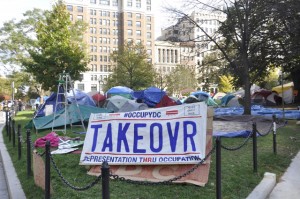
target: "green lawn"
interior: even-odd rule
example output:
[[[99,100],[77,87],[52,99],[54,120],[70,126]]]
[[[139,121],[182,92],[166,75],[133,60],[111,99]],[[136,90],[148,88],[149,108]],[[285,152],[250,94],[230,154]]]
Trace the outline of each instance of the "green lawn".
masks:
[[[277,155],[273,155],[272,140],[272,135],[257,138],[258,146],[258,173],[253,173],[252,154],[252,144],[251,139],[242,149],[235,151],[229,151],[222,149],[222,198],[227,199],[231,199],[246,198],[253,189],[262,179],[265,172],[269,172],[276,173],[278,179],[290,164],[291,160],[297,153],[300,149],[300,135],[296,132],[300,132],[300,126],[295,125],[296,121],[289,121],[287,126],[278,130],[277,135]],[[208,182],[205,187],[200,187],[192,185],[182,185],[178,184],[170,185],[142,185],[130,184],[125,182],[110,180],[110,195],[112,199],[117,199],[121,198],[126,199],[180,199],[184,198],[193,199],[193,198],[212,199],[216,198],[215,153],[212,156],[212,163]],[[69,154],[65,155],[57,155],[53,156],[56,163],[66,180],[76,187],[83,187],[95,180],[95,177],[87,175],[87,169],[83,166],[79,165],[80,154]],[[34,185],[33,177],[27,177],[26,164],[26,146],[23,142],[22,149],[22,158],[18,161],[17,144],[14,148],[9,142],[4,128],[3,134],[5,142],[27,198],[43,198],[44,194],[43,190]],[[53,190],[52,199],[67,198],[73,199],[80,198],[102,198],[101,182],[86,191],[76,191],[66,186],[51,165],[51,183]],[[22,111],[15,116],[16,126],[20,123],[23,128],[32,117],[33,111]],[[240,145],[244,140],[244,138],[221,139],[223,145],[234,147]],[[51,130],[46,130],[36,133],[32,131],[32,137],[33,143],[37,138],[48,134]],[[76,137],[80,135],[70,132],[65,135],[71,137]],[[22,133],[24,141],[26,137],[26,130],[22,128]],[[84,139],[84,135],[80,136]],[[292,137],[297,139],[290,139]]]

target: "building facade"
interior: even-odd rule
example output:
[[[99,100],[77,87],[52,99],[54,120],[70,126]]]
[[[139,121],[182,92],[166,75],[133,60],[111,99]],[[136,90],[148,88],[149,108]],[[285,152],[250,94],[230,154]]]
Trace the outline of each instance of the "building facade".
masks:
[[[70,14],[71,21],[82,20],[89,24],[88,30],[84,36],[87,44],[90,56],[89,71],[82,74],[82,80],[75,82],[74,87],[85,92],[96,91],[102,91],[102,86],[105,82],[106,79],[112,72],[114,64],[110,58],[110,54],[115,51],[126,42],[134,41],[132,42],[142,43],[146,47],[150,62],[154,63],[155,56],[154,49],[154,17],[152,9],[154,1],[152,0],[63,0]]]

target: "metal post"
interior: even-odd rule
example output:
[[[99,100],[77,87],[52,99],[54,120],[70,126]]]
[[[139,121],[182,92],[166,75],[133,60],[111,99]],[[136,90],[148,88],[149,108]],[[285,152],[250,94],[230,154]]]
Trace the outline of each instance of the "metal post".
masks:
[[[8,123],[9,118],[8,115],[8,111],[6,108],[5,112],[6,118],[6,131],[7,137],[9,132],[9,126],[8,128],[9,122]]]
[[[254,121],[253,126],[253,132],[252,136],[253,140],[253,170],[256,174],[257,170],[257,133],[256,135],[257,131],[256,124]]]
[[[12,123],[12,135],[13,143],[13,147],[15,147],[15,121],[13,118]]]
[[[21,126],[22,125],[18,124],[18,130],[17,134],[18,138],[18,160],[22,159],[21,158]]]
[[[109,166],[107,162],[105,160],[102,164],[101,172],[102,174],[102,199],[108,199],[110,198],[109,187]]]
[[[46,142],[45,148],[46,146],[45,157],[45,199],[50,199],[50,142],[48,139]]]
[[[273,115],[272,119],[273,117],[273,153],[276,154],[277,154],[277,145],[276,132],[277,128],[276,127],[276,115]]]
[[[8,129],[9,143],[11,140],[11,128],[12,124],[11,126],[12,121],[11,123],[11,117],[9,117],[8,125]]]
[[[221,199],[222,198],[221,183],[221,139],[222,138],[218,137],[216,139],[216,197],[217,199]]]
[[[27,177],[31,176],[31,142],[30,131],[28,128],[26,132],[27,138]]]

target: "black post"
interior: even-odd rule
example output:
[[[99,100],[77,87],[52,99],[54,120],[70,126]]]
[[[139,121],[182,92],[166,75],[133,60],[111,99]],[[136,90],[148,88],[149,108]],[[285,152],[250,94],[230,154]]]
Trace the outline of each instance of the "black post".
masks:
[[[221,183],[221,139],[222,138],[218,137],[216,139],[216,199],[220,199],[222,198]]]
[[[27,136],[27,177],[31,176],[31,142],[30,131],[28,128],[26,132]]]
[[[18,124],[17,137],[18,135],[18,160],[22,159],[21,158],[21,126],[22,125]]]
[[[9,129],[9,127],[8,126],[9,124],[8,119],[9,121],[8,117],[9,119],[8,115],[8,111],[6,110],[5,109],[6,119],[6,133],[8,137]]]
[[[276,133],[276,129],[277,131],[276,126],[276,115],[273,115],[272,119],[273,117],[273,153],[276,154],[277,154],[277,146]]]
[[[13,118],[12,123],[12,135],[13,143],[13,147],[15,147],[15,121]]]
[[[108,199],[110,198],[109,187],[109,166],[107,162],[105,160],[102,164],[101,172],[102,174],[102,199]]]
[[[50,199],[50,142],[51,141],[47,140],[46,144],[45,148],[46,146],[45,157],[45,199]]]
[[[9,139],[9,143],[11,140],[11,133],[12,129],[11,131],[12,126],[12,122],[11,117],[9,117],[9,121],[8,128],[9,129],[8,133]]]
[[[253,140],[253,170],[256,174],[257,170],[257,133],[256,135],[257,131],[256,124],[254,121],[253,126],[253,132],[252,136]]]

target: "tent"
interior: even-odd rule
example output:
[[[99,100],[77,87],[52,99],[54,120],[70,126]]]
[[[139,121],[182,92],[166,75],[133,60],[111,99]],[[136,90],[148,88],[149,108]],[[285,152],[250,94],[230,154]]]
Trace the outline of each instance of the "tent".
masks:
[[[227,94],[222,98],[221,99],[221,106],[227,106],[231,107],[240,106],[239,99],[239,97],[234,95],[234,94],[229,93]]]
[[[266,104],[267,106],[271,106],[278,105],[282,103],[282,99],[276,92],[272,92],[271,94],[267,96],[266,100]]]
[[[177,102],[168,96],[166,95],[164,95],[159,103],[155,105],[155,108],[165,107],[178,105]]]
[[[150,107],[155,107],[161,100],[166,94],[166,92],[156,87],[149,87],[143,91],[143,94],[141,94],[143,102],[147,104],[149,108]]]
[[[197,91],[192,93],[191,92],[191,96],[195,96],[200,102],[203,101],[205,101],[208,106],[218,106],[218,105],[211,97],[209,93],[201,91]]]
[[[102,107],[104,105],[106,98],[105,96],[99,93],[97,93],[93,95],[92,98],[97,105],[98,107]]]
[[[137,111],[144,110],[148,109],[148,106],[144,103],[138,103],[134,100],[129,100],[127,101],[126,101],[124,105],[117,111],[120,112],[126,112]]]
[[[104,108],[106,108],[113,111],[114,112],[119,112],[120,108],[128,101],[129,101],[129,99],[125,97],[117,95],[116,95],[114,96],[113,96],[107,99],[104,105]]]
[[[106,92],[106,97],[109,98],[116,95],[122,96],[126,98],[131,99],[133,98],[133,93],[135,92],[131,89],[127,87],[123,86],[115,86],[117,87],[113,87]]]
[[[213,97],[214,100],[223,98],[226,94],[226,93],[221,92],[217,92]]]
[[[261,89],[255,92],[251,95],[251,101],[253,104],[257,104],[261,105],[266,104],[266,100],[268,96],[272,93],[272,91],[264,89]]]
[[[68,102],[73,103],[74,103],[76,99],[77,103],[77,104],[91,106],[95,107],[96,105],[94,101],[91,96],[90,96],[86,93],[85,93],[80,90],[74,89],[74,95],[72,91],[69,91],[67,94],[67,96]],[[74,96],[75,93],[75,98]]]
[[[294,99],[294,86],[293,82],[292,82],[278,86],[272,88],[272,91],[276,91],[280,97],[283,97],[284,102],[287,104],[293,103]]]

